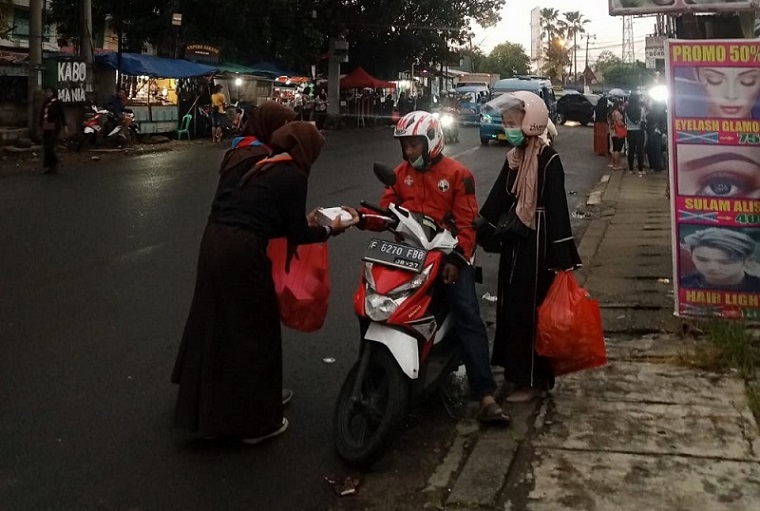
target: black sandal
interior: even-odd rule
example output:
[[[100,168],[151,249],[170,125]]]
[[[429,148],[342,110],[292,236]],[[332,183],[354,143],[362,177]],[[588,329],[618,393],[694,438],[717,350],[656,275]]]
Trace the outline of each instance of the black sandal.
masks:
[[[495,402],[494,402],[487,405],[481,409],[476,417],[479,422],[492,424],[497,423],[507,425],[511,423],[511,419],[508,415],[504,413],[500,406]]]

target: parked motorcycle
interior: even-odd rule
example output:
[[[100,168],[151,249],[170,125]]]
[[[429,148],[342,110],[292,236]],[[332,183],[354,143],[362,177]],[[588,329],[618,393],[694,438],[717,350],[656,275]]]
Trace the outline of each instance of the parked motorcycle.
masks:
[[[364,271],[354,298],[354,304],[360,327],[360,356],[342,383],[335,407],[333,432],[336,451],[341,458],[352,465],[367,465],[377,460],[397,437],[404,423],[408,407],[428,396],[460,365],[460,353],[439,276],[445,256],[456,248],[457,240],[448,229],[440,227],[432,218],[392,204],[387,209],[362,202],[364,207],[375,212],[395,236],[395,241],[372,239],[363,254]],[[375,164],[375,174],[387,186],[393,186],[397,180],[393,170],[381,164]]]
[[[82,130],[78,150],[85,143],[91,146],[110,144],[121,146],[125,144],[131,144],[135,142],[139,131],[139,125],[134,119],[134,113],[130,110],[125,110],[124,114],[126,118],[126,122],[122,125],[113,113],[108,110],[100,109],[93,104],[86,112],[82,125]]]

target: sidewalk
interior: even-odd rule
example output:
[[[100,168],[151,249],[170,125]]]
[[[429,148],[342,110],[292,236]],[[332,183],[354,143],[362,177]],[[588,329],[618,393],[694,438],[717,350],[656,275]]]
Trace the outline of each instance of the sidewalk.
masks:
[[[445,460],[427,482],[428,508],[447,509],[665,511],[703,509],[711,511],[760,509],[760,438],[758,426],[748,406],[743,380],[732,374],[721,375],[680,367],[670,361],[691,342],[665,332],[675,330],[671,268],[669,202],[665,197],[666,175],[639,176],[617,171],[591,195],[590,203],[599,202],[600,217],[591,223],[579,247],[585,266],[577,275],[601,304],[610,361],[607,367],[560,378],[551,398],[540,404],[515,405],[508,408],[515,421],[511,430],[481,429],[468,422],[462,424]]]

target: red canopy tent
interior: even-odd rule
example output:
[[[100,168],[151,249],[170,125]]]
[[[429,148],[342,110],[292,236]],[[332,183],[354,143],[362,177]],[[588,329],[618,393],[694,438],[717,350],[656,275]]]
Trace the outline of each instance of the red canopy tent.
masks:
[[[358,67],[353,71],[340,80],[340,88],[345,89],[358,88],[356,89],[369,88],[375,89],[380,88],[395,88],[395,84],[391,82],[387,82],[376,78],[367,73],[362,67]]]

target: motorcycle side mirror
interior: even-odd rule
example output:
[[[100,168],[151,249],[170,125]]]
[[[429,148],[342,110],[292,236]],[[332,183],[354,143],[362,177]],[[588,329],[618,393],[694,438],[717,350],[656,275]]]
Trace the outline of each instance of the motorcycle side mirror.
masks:
[[[384,184],[389,187],[396,185],[396,176],[394,170],[386,164],[379,162],[375,162],[373,168],[374,173],[377,178]]]

